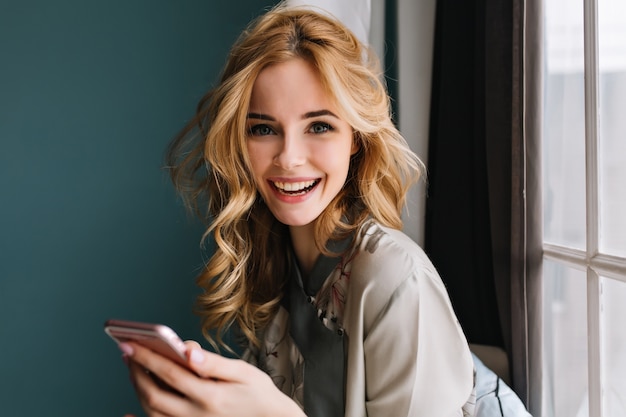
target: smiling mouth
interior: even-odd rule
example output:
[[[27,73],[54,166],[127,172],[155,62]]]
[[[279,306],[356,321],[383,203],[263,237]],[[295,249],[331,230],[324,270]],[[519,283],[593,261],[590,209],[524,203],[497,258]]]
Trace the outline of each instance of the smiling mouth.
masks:
[[[310,191],[317,185],[318,185],[321,179],[314,180],[296,182],[292,182],[270,181],[270,183],[280,194],[288,196],[298,196],[303,195]]]

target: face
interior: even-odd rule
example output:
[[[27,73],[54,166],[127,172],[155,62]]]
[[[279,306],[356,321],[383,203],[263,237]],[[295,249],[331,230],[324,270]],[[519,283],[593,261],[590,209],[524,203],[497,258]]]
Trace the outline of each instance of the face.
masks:
[[[253,174],[259,191],[269,209],[280,222],[290,226],[301,226],[309,224],[317,218],[340,191],[346,180],[351,157],[358,149],[354,142],[351,126],[339,117],[337,108],[323,87],[320,78],[313,66],[301,59],[295,59],[282,63],[276,64],[263,69],[254,83],[247,121],[247,145]]]

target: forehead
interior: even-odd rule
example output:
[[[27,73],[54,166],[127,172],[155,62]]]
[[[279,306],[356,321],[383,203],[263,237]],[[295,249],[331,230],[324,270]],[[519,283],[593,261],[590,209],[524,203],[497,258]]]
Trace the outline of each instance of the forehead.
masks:
[[[335,101],[333,97],[325,86],[317,69],[309,62],[300,58],[296,58],[284,62],[273,64],[264,68],[259,74],[254,83],[250,103],[250,109],[281,112],[306,110],[307,111],[315,110],[319,108],[336,109]]]

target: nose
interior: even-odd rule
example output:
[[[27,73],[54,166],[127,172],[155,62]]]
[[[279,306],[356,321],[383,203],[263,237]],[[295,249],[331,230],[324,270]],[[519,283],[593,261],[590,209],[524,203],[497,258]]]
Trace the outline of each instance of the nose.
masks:
[[[295,134],[284,134],[280,147],[274,159],[274,165],[285,170],[291,170],[304,164],[306,160],[306,148],[302,138]]]

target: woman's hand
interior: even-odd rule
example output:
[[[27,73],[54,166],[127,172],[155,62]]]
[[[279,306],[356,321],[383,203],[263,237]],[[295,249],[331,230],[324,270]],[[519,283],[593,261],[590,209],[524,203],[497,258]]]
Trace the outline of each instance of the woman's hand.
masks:
[[[191,371],[156,353],[135,343],[122,343],[120,347],[127,358],[132,380],[143,408],[149,417],[162,417],[227,416],[232,417],[243,416],[247,417],[258,416],[305,416],[298,405],[277,389],[267,374],[244,361],[225,358],[219,355],[203,350],[194,342],[186,342],[188,363]]]

